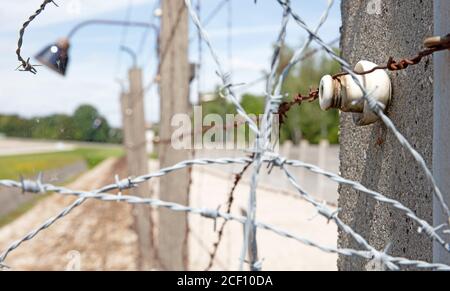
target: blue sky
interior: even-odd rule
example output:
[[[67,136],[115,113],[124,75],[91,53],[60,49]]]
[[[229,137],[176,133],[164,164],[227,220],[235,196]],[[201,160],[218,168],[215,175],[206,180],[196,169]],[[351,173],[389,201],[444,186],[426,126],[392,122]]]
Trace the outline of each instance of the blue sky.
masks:
[[[18,1],[0,0],[1,5],[0,18],[0,105],[0,114],[19,114],[26,117],[45,115],[53,113],[71,113],[81,104],[93,104],[115,127],[121,124],[119,101],[120,85],[115,81],[119,78],[125,78],[127,69],[131,64],[129,57],[119,51],[119,44],[126,34],[125,44],[138,51],[145,30],[140,28],[129,28],[125,34],[124,28],[97,26],[89,27],[79,32],[72,41],[71,54],[71,62],[67,76],[63,78],[43,67],[39,67],[37,75],[14,71],[18,64],[15,54],[18,31],[22,23],[39,5],[42,0],[24,0]],[[256,6],[253,0],[232,0],[233,38],[232,59],[228,59],[227,38],[227,11],[226,6],[207,27],[212,42],[226,68],[233,68],[233,82],[238,83],[250,82],[261,76],[261,71],[269,68],[272,46],[276,38],[280,26],[282,10],[275,0],[258,0]],[[44,46],[67,34],[73,26],[83,20],[95,18],[125,20],[128,14],[131,20],[140,21],[151,21],[156,0],[56,0],[60,8],[50,5],[30,26],[25,36],[23,56],[33,56]],[[293,8],[312,28],[316,25],[327,4],[328,0],[293,0]],[[149,33],[138,62],[144,69],[144,84],[150,83],[156,70],[155,40],[153,33]],[[215,67],[205,46],[204,48],[201,79],[201,89],[205,92],[212,91],[219,82],[215,72]],[[319,33],[325,41],[330,41],[339,36],[340,21],[340,2],[336,0],[328,21]],[[159,97],[156,90],[150,90],[146,96],[146,117],[148,121],[157,121],[159,117]],[[288,28],[287,42],[294,47],[300,46],[307,35],[298,27],[292,21]],[[202,14],[205,18],[221,0],[202,0]],[[196,39],[190,47],[190,61],[195,62],[199,59]],[[249,89],[253,93],[261,93],[264,88],[262,84]],[[196,96],[197,85],[193,83],[192,96]],[[191,24],[191,36],[196,38],[196,31]]]

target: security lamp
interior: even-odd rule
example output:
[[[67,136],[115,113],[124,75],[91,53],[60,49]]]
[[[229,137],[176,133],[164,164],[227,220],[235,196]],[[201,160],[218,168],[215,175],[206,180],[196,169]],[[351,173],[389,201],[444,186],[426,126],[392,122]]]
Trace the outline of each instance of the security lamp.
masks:
[[[159,28],[153,24],[144,22],[132,22],[109,20],[89,20],[81,23],[74,27],[70,32],[66,38],[62,38],[55,43],[49,45],[45,47],[42,51],[38,53],[35,57],[39,62],[61,75],[65,77],[69,61],[69,55],[70,41],[76,32],[82,28],[86,26],[95,24],[100,25],[130,26],[135,26],[154,29],[158,36]]]
[[[69,51],[69,41],[66,39],[62,39],[55,43],[50,45],[46,47],[39,53],[35,57],[39,62],[58,73],[65,76],[67,67],[69,62],[68,49]]]

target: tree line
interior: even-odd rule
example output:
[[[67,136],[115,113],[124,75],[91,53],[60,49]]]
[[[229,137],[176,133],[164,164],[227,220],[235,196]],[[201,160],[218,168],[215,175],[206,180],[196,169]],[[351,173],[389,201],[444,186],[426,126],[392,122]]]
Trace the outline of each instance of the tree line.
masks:
[[[12,137],[65,140],[107,143],[122,143],[123,133],[121,129],[112,128],[107,121],[92,105],[81,105],[72,115],[56,114],[44,117],[39,117],[27,119],[16,115],[0,115],[0,134]],[[280,129],[280,139],[282,143],[289,140],[297,145],[302,139],[314,144],[318,143],[322,140],[327,140],[332,144],[339,143],[339,114],[337,110],[332,110],[325,112],[321,110],[317,102],[304,103],[300,106],[295,106],[291,109],[285,122]],[[290,101],[299,93],[307,95],[311,88],[317,88],[322,76],[339,72],[340,68],[338,63],[328,58],[325,53],[302,61],[299,65],[292,69],[283,86],[282,93],[286,96],[284,101]],[[201,102],[203,115],[212,114],[220,114],[223,118],[227,114],[236,114],[235,106],[217,94],[213,101]],[[265,96],[261,96],[249,94],[244,94],[241,99],[241,104],[248,114],[263,115],[265,103]],[[281,58],[278,70],[279,74],[286,67],[293,54],[293,49],[286,46],[281,49]]]
[[[96,108],[90,105],[82,105],[76,109],[72,115],[60,114],[56,114],[42,117],[24,118],[17,115],[0,115],[0,133],[10,137],[45,139],[60,140],[68,140],[88,142],[109,143],[121,143],[123,138],[122,130],[111,127],[105,117],[101,116]]]
[[[306,140],[311,143],[316,144],[323,140],[327,140],[332,144],[337,144],[339,141],[339,112],[335,110],[324,112],[320,109],[318,102],[309,103],[305,102],[299,106],[295,106],[289,111],[287,119],[280,129],[280,140],[282,143],[289,140],[295,144],[299,144],[301,140]],[[302,61],[299,65],[292,69],[282,88],[282,93],[286,96],[283,101],[290,101],[299,93],[307,95],[311,88],[317,88],[322,77],[327,74],[332,75],[340,71],[340,64],[329,58],[324,54]],[[227,114],[237,114],[233,105],[223,98],[217,95],[214,100],[206,102],[202,102],[203,114],[217,114],[224,116]],[[256,115],[263,114],[265,105],[265,96],[261,96],[249,94],[244,94],[241,99],[241,104],[247,113]],[[293,50],[286,46],[282,48],[280,64],[278,70],[279,74],[286,67],[293,54]]]

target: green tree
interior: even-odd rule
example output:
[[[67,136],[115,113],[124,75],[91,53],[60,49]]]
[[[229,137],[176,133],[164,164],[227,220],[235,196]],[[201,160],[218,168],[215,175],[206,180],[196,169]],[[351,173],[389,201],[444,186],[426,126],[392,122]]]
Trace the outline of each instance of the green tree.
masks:
[[[330,143],[335,144],[339,142],[339,112],[335,110],[324,112],[320,109],[318,102],[309,103],[305,102],[299,106],[295,106],[288,112],[288,117],[280,130],[280,137],[281,143],[289,139],[297,145],[303,138],[312,143],[317,143],[324,139],[328,139]],[[292,69],[286,79],[282,89],[282,93],[287,96],[284,101],[290,101],[298,94],[307,95],[311,88],[318,88],[321,78],[327,74],[333,74],[339,72],[340,68],[338,63],[330,59],[324,54],[320,54],[303,61]],[[223,98],[218,96],[213,101],[203,102],[203,115],[214,113],[223,117],[227,114],[236,114],[234,106]],[[248,94],[242,96],[241,104],[245,111],[250,114],[263,114],[265,107],[265,97]],[[280,74],[288,64],[294,52],[291,48],[284,46],[281,51],[280,65],[276,71]]]
[[[98,142],[121,143],[123,139],[123,133],[121,129],[111,128],[105,118],[99,115],[98,111],[93,107],[89,105],[83,105],[78,108],[73,116],[58,114],[47,116],[28,119],[15,115],[0,115],[0,133],[7,135],[5,136],[43,139],[66,140],[75,140],[93,142]]]
[[[73,121],[75,126],[75,130],[74,137],[76,140],[92,142],[107,142],[109,137],[110,127],[107,121],[104,117],[100,116],[99,112],[92,106],[88,105],[81,105],[75,112],[73,116]]]
[[[72,138],[75,130],[75,126],[71,117],[67,115],[57,115],[59,114],[45,117],[32,119],[33,124],[31,137],[41,139],[53,139],[66,140]]]
[[[241,103],[242,106],[247,113],[252,114],[259,115],[264,114],[265,108],[265,98],[261,96],[257,96],[249,94],[246,94],[242,96]]]
[[[318,102],[306,103],[293,107],[288,114],[288,117],[285,123],[281,128],[280,133],[282,142],[290,140],[297,144],[303,139],[305,139],[312,143],[317,143],[323,139],[327,139],[332,143],[338,143],[339,139],[338,135],[339,131],[339,112],[335,110],[324,112],[320,109]],[[283,93],[287,93],[286,101],[290,100],[299,93],[303,95],[308,95],[310,89],[318,87],[320,80],[324,75],[337,73],[340,69],[339,63],[327,58],[325,54],[322,54],[305,60],[300,64],[293,68],[286,80],[282,89]],[[285,66],[294,52],[288,47],[284,47],[282,50],[280,66]],[[279,72],[283,69],[280,67]]]

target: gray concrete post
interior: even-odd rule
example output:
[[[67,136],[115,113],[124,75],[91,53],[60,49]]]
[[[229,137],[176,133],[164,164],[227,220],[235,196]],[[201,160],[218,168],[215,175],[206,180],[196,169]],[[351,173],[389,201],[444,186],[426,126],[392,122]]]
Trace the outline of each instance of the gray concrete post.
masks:
[[[142,83],[142,71],[136,67],[129,70],[130,93],[123,93],[121,98],[124,134],[124,143],[126,152],[128,173],[129,176],[136,176],[148,173],[148,164],[149,160],[146,148],[146,134],[144,105]],[[150,270],[154,265],[153,250],[154,252],[153,239],[153,227],[151,209],[143,205],[135,205],[133,211],[136,231],[137,231],[139,243],[139,260],[138,265],[141,270]],[[148,183],[143,183],[134,191],[144,198],[151,198],[152,194]]]
[[[351,114],[341,114],[341,122],[340,171],[344,177],[358,181],[369,188],[379,191],[389,197],[400,201],[417,213],[421,217],[431,223],[433,208],[433,192],[422,171],[409,153],[403,149],[391,132],[380,122],[368,127],[354,127]],[[380,64],[385,64],[390,56],[397,59],[414,55],[423,48],[423,40],[433,34],[433,1],[412,0],[408,1],[386,0],[342,0],[342,18],[343,22],[341,46],[343,57],[354,65],[360,60],[368,60]],[[425,235],[417,233],[417,225],[403,214],[346,186],[340,186],[339,193],[340,218],[366,238],[368,242],[379,250],[383,250],[390,244],[389,255],[432,261],[432,243]],[[430,168],[432,163],[433,139],[433,87],[432,83],[433,69],[432,59],[428,59],[419,64],[401,72],[390,73],[393,84],[393,99],[388,111],[388,115],[399,129],[411,143],[424,157]],[[366,270],[367,261],[353,258],[340,257],[338,263],[339,270]],[[358,248],[356,242],[344,233],[339,232],[339,246],[345,248]],[[381,145],[376,141],[383,140]]]
[[[172,119],[177,113],[189,114],[189,89],[190,67],[188,60],[188,16],[184,1],[176,0],[162,0],[161,41],[161,52],[160,85],[161,107],[160,140],[170,140],[175,129],[171,124]],[[159,212],[158,241],[158,251],[161,267],[168,270],[186,270],[188,265],[188,222],[186,213],[177,213],[162,208]],[[160,183],[160,198],[165,201],[169,201],[189,206],[190,169],[183,169],[161,178]],[[190,150],[175,150],[171,144],[161,143],[159,153],[160,167],[167,167],[190,158]]]

